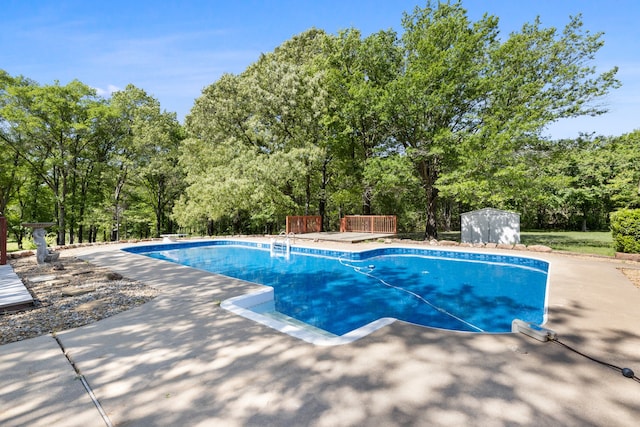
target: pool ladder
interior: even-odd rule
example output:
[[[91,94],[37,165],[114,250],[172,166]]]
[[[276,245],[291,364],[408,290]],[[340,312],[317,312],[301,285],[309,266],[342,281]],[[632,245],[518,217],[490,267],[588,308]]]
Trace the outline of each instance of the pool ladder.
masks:
[[[271,248],[270,252],[272,257],[282,256],[288,259],[290,254],[291,245],[290,238],[291,232],[288,236],[284,231],[277,237],[271,239]]]

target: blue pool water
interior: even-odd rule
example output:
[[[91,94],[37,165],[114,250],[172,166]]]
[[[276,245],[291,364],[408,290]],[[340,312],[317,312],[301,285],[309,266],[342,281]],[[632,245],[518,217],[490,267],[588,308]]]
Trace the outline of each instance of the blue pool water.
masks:
[[[339,336],[384,317],[390,317],[425,326],[461,331],[498,333],[511,331],[511,323],[515,318],[538,324],[544,323],[546,297],[548,263],[535,259],[511,256],[409,248],[385,248],[356,253],[293,247],[290,257],[272,257],[267,244],[227,241],[210,241],[128,248],[129,251],[252,282],[273,287],[275,311]]]

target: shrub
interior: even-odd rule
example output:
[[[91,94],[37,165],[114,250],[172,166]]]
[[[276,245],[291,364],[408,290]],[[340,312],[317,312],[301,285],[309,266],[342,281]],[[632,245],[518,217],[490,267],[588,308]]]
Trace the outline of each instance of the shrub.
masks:
[[[640,253],[640,209],[624,209],[619,211],[611,213],[611,230],[613,235],[614,247],[617,252],[632,253]]]

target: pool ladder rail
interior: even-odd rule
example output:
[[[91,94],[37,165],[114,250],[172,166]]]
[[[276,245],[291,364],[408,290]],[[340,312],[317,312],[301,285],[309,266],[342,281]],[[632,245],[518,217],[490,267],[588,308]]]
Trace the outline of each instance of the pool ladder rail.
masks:
[[[290,237],[294,234],[292,233],[287,234],[283,232],[276,238],[271,238],[271,250],[270,248],[271,257],[283,257],[289,259],[290,255],[291,245],[291,241]]]

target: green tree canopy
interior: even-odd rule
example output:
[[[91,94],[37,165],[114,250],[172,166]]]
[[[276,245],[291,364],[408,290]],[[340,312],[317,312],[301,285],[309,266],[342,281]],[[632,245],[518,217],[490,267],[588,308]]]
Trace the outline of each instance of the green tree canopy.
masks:
[[[458,191],[472,191],[477,181],[494,182],[493,191],[501,195],[501,188],[507,183],[522,181],[526,176],[518,165],[520,152],[549,124],[562,118],[588,114],[602,114],[605,110],[592,102],[620,84],[615,78],[617,68],[598,74],[590,62],[602,44],[601,35],[583,31],[580,17],[573,17],[561,33],[554,28],[542,28],[539,19],[511,34],[503,41],[499,39],[498,18],[486,15],[477,22],[471,22],[460,2],[436,4],[428,1],[426,8],[418,8],[403,18],[406,71],[397,81],[390,110],[397,128],[394,136],[404,147],[423,183],[427,216],[426,237],[437,237],[436,210],[439,191],[446,189],[455,197],[464,195]]]

